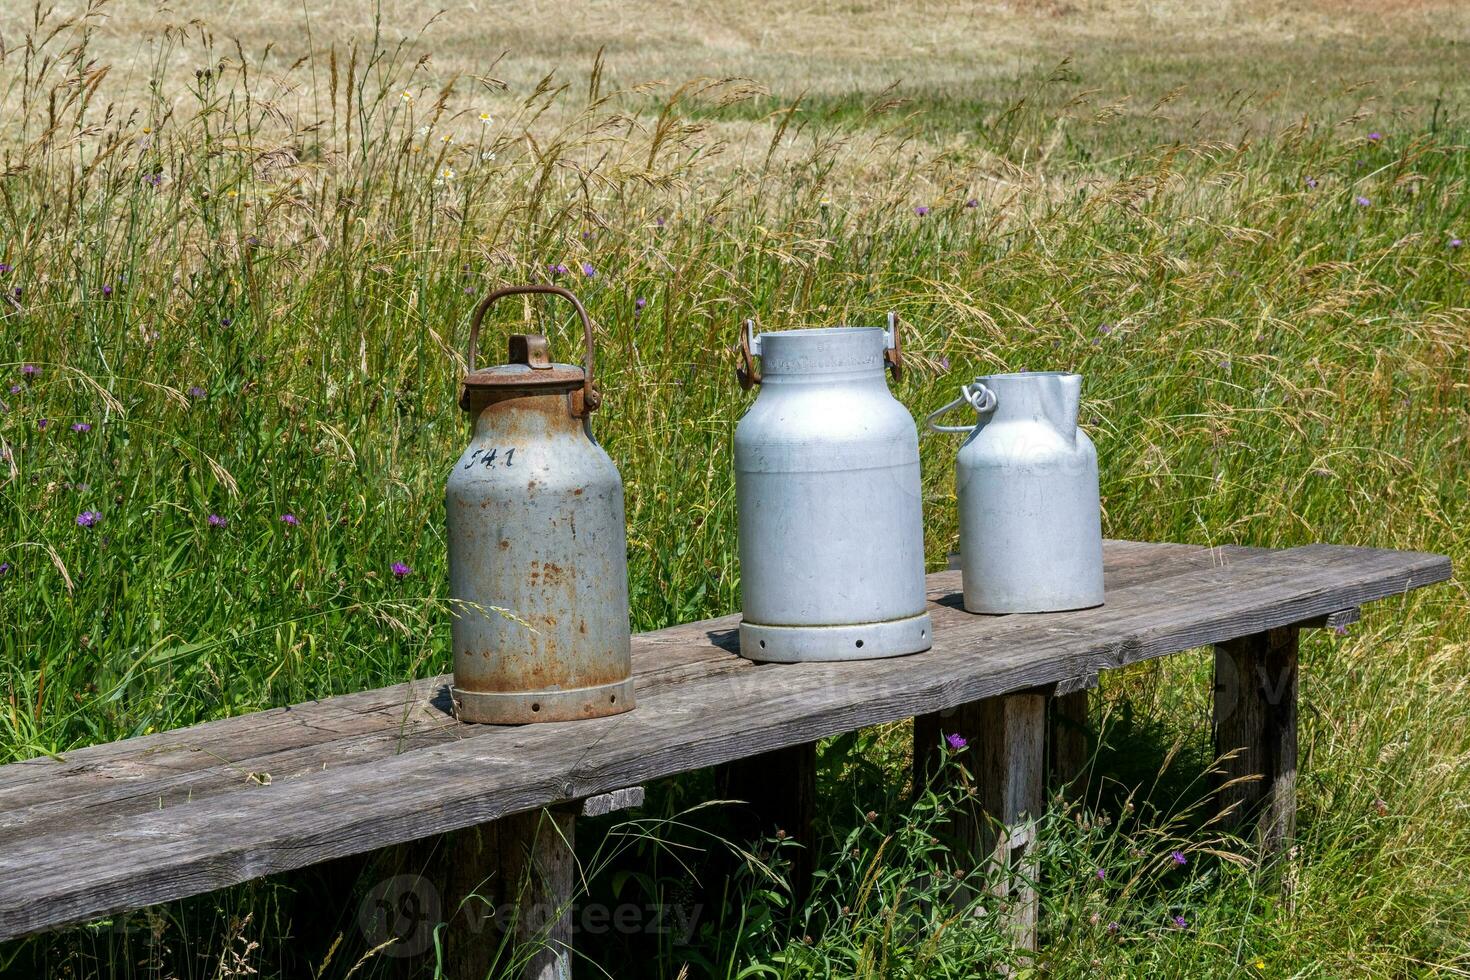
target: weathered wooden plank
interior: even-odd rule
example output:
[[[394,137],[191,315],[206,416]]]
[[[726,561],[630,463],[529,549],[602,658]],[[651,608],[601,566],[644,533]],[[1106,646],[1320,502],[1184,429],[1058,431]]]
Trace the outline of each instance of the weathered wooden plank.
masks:
[[[1173,652],[1299,622],[1447,578],[1450,564],[1440,556],[1361,549],[1311,547],[1267,554],[1112,592],[1101,609],[1034,617],[978,617],[935,606],[935,648],[924,655],[854,664],[755,665],[641,695],[639,710],[609,719],[479,731],[472,736],[353,766],[139,814],[114,815],[101,807],[9,844],[0,883],[0,938],[205,891],[259,876],[480,823],[561,800],[577,798],[846,731],[1072,678]],[[89,854],[90,864],[78,865],[76,854]]]
[[[0,845],[26,835],[32,825],[98,807],[115,814],[148,811],[268,783],[274,784],[468,737],[476,729],[458,724],[447,714],[449,674],[390,687],[212,722],[183,730],[142,737],[68,752],[62,763],[46,757],[0,768]],[[751,668],[751,663],[731,655],[739,616],[727,616],[640,635],[634,640],[634,668],[640,696],[649,696],[668,686]],[[1219,565],[1235,557],[1261,553],[1261,549],[1206,549],[1187,545],[1108,542],[1106,554],[1109,589],[1119,589]],[[961,585],[958,572],[929,576],[930,597],[937,601],[955,594]],[[952,604],[935,613],[959,622],[968,617]]]
[[[1214,698],[1214,738],[1221,769],[1216,802],[1228,825],[1241,826],[1256,820],[1258,837],[1265,852],[1274,852],[1289,844],[1294,834],[1296,807],[1298,667],[1299,629],[1288,625],[1225,642],[1216,646]]]

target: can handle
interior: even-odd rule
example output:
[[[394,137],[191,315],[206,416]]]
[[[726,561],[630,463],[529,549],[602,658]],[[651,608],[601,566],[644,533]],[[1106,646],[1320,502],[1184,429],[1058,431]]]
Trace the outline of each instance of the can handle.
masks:
[[[477,306],[472,317],[468,347],[467,372],[474,372],[480,327],[483,319],[490,306],[500,299],[512,295],[542,294],[559,296],[569,301],[575,309],[582,323],[585,341],[584,368],[584,380],[582,388],[582,418],[594,411],[600,406],[601,395],[594,387],[594,342],[592,322],[581,301],[570,291],[562,287],[550,285],[505,286],[486,295]]]
[[[978,414],[987,414],[994,411],[997,405],[996,394],[979,380],[961,387],[961,396],[926,416],[926,426],[932,431],[944,433],[972,432],[976,424],[958,426],[940,425],[935,422],[938,418],[963,403],[968,403]]]
[[[754,356],[760,355],[760,340],[758,335],[754,335],[754,320],[748,318],[741,322],[738,344],[742,362],[736,366],[736,375],[742,390],[749,390],[762,382],[762,374],[754,362]]]
[[[904,369],[902,358],[902,344],[899,329],[899,319],[896,312],[890,311],[887,316],[887,326],[884,332],[885,345],[884,358],[885,365],[891,370],[895,382],[903,381]]]
[[[738,344],[742,362],[736,366],[736,376],[743,390],[747,390],[762,383],[762,375],[754,362],[754,357],[760,355],[760,337],[754,334],[754,319],[744,319],[741,324]],[[899,329],[899,321],[896,312],[888,312],[887,325],[884,329],[884,365],[891,371],[896,382],[902,382],[904,371],[902,359],[902,344]]]

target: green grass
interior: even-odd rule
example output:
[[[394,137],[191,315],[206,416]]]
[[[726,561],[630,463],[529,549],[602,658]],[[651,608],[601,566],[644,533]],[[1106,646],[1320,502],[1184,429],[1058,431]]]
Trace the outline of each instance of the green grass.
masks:
[[[974,98],[937,92],[888,107],[879,92],[792,105],[726,85],[689,98],[583,85],[511,96],[464,81],[441,92],[418,81],[407,48],[321,56],[283,76],[256,77],[234,51],[176,33],[166,44],[191,64],[216,66],[175,103],[158,96],[134,113],[110,111],[88,70],[87,38],[74,26],[30,59],[6,52],[0,197],[1,375],[0,544],[0,756],[7,761],[448,670],[441,485],[466,436],[454,390],[472,299],[494,284],[544,279],[561,262],[597,322],[605,406],[593,423],[626,480],[633,624],[643,630],[739,609],[730,436],[749,399],[733,381],[735,326],[747,315],[770,327],[904,319],[911,376],[894,390],[917,416],[950,399],[962,380],[993,369],[1069,368],[1086,376],[1084,415],[1101,457],[1106,532],[1124,538],[1281,546],[1320,540],[1469,554],[1466,433],[1470,431],[1470,246],[1470,154],[1463,105],[1402,105],[1368,121],[1332,114],[1181,134],[1169,120],[1111,113],[1066,72],[1029,74]],[[1312,636],[1305,645],[1301,843],[1285,867],[1255,868],[1197,814],[1208,753],[1208,665],[1194,656],[1131,671],[1104,686],[1101,748],[1086,814],[1057,806],[1043,832],[1046,969],[1058,975],[1450,976],[1470,969],[1470,721],[1465,590],[1462,582],[1374,606],[1348,637]],[[907,802],[902,726],[838,738],[824,748],[821,828],[831,875],[807,909],[786,910],[782,890],[751,867],[743,893],[708,898],[690,944],[611,936],[585,946],[610,971],[640,961],[651,975],[785,976],[967,976],[999,954],[995,933],[936,919],[912,893],[952,856],[926,843],[945,801]],[[148,913],[145,930],[77,929],[0,949],[13,975],[194,977],[307,972],[288,938],[297,879],[248,886]],[[623,888],[660,902],[689,883],[667,842],[708,843],[720,818],[703,810],[635,837],[593,882],[594,895]],[[955,546],[951,442],[922,439],[930,567]],[[701,775],[662,785],[649,811],[672,818],[710,793]],[[529,307],[562,361],[579,355],[573,322]],[[722,148],[719,122],[763,120],[753,152]],[[290,87],[311,73],[318,93],[300,106]],[[1159,863],[1175,848],[1194,856],[1184,869]],[[343,977],[356,959],[342,953],[326,974]]]

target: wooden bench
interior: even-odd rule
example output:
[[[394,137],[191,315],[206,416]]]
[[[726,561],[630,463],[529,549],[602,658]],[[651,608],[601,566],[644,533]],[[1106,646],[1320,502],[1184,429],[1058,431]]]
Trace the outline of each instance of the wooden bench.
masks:
[[[1064,770],[1079,764],[1074,722],[1085,719],[1087,690],[1103,671],[1210,644],[1216,648],[1215,733],[1227,776],[1263,776],[1229,784],[1220,801],[1239,817],[1259,820],[1262,843],[1272,847],[1293,836],[1298,630],[1351,618],[1362,604],[1450,578],[1450,560],[1431,554],[1330,546],[1272,550],[1115,542],[1106,545],[1107,604],[1098,609],[1049,615],[975,616],[961,611],[958,571],[929,576],[935,643],[930,652],[886,661],[759,666],[736,656],[736,615],[642,634],[633,640],[638,710],[606,719],[510,728],[460,725],[447,714],[447,677],[436,677],[39,758],[0,767],[0,938],[10,938],[218,889],[263,876],[468,828],[451,851],[457,880],[475,882],[530,866],[540,909],[541,949],[531,975],[566,976],[570,970],[572,864],[569,848],[577,815],[636,802],[645,782],[702,767],[721,766],[720,787],[754,803],[771,823],[798,835],[809,825],[815,740],[864,726],[915,717],[917,771],[923,772],[944,731],[969,738],[981,802],[1006,829],[997,840],[976,831],[977,861],[1001,848],[1018,865],[1018,943],[1034,942],[1034,903],[1024,857],[1028,821],[1042,810],[1048,702],[1060,723],[1052,763]],[[450,929],[462,975],[472,975],[487,939]]]

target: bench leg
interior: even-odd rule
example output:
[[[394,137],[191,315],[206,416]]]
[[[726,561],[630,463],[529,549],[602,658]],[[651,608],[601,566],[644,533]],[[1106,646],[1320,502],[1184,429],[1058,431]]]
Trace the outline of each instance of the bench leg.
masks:
[[[574,850],[575,810],[560,807],[512,815],[482,826],[454,833],[448,843],[448,901],[443,911],[449,923],[445,933],[446,975],[451,980],[482,980],[495,965],[502,972],[512,953],[533,950],[519,977],[525,980],[567,980],[571,977],[573,908],[577,876]],[[514,933],[505,937],[504,926],[514,920]]]
[[[1270,853],[1288,844],[1294,835],[1296,803],[1298,666],[1299,631],[1295,626],[1273,629],[1218,645],[1215,649],[1214,730],[1216,755],[1223,759],[1217,794],[1218,805],[1228,824],[1246,827],[1254,819],[1263,851]]]
[[[1083,774],[1090,758],[1089,727],[1089,691],[1085,689],[1052,697],[1048,706],[1049,722],[1049,763],[1051,784],[1075,800],[1085,789]]]
[[[809,892],[814,859],[812,827],[815,811],[816,743],[803,743],[717,766],[715,774],[716,791],[721,799],[746,801],[735,813],[737,841],[742,842],[769,835],[792,839],[800,846],[787,852],[792,862],[791,875],[794,903],[798,906]]]
[[[1009,924],[1018,948],[1035,951],[1038,902],[1036,889],[1037,863],[1030,847],[1034,834],[1034,821],[1044,807],[1045,740],[1047,695],[1040,693],[1017,693],[964,704],[951,713],[927,715],[915,718],[915,751],[916,779],[934,780],[932,761],[937,755],[941,738],[955,734],[966,740],[968,751],[959,758],[960,765],[973,773],[978,809],[955,822],[952,831],[959,847],[968,850],[977,867],[993,861],[1000,866],[996,891],[1008,900]],[[962,779],[958,769],[951,769],[945,778]]]

